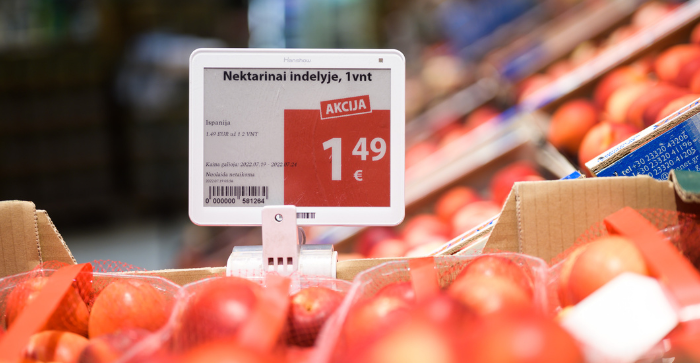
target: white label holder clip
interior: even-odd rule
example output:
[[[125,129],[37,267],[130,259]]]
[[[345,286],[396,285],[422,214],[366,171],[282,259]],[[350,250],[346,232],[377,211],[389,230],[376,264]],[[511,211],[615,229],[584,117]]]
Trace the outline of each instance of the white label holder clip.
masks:
[[[267,206],[262,208],[262,246],[235,246],[227,262],[227,276],[238,276],[245,277],[250,271],[271,272],[276,272],[282,275],[289,275],[298,270],[305,275],[336,277],[337,254],[332,245],[305,245],[305,233],[297,224],[296,206]]]

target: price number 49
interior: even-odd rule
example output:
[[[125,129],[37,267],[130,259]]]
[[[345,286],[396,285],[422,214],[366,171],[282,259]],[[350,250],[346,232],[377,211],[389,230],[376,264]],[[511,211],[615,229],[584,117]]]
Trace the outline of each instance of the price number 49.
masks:
[[[341,165],[342,161],[341,154],[341,138],[332,138],[323,143],[324,150],[331,149],[331,158],[332,180],[341,180]],[[380,138],[373,138],[370,143],[370,150],[376,154],[370,158],[373,162],[382,159],[386,152],[386,143],[384,139]],[[370,153],[367,149],[367,138],[360,138],[352,151],[352,155],[360,156],[361,160],[367,160],[367,158]]]

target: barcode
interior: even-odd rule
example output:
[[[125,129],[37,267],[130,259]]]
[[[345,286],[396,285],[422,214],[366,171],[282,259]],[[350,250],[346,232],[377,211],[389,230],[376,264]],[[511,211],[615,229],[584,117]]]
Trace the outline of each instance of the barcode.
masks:
[[[264,197],[265,199],[269,199],[269,195],[268,186],[209,186],[209,198],[216,197],[234,197],[239,199],[242,197]]]
[[[297,219],[315,219],[316,212],[307,213],[303,213],[299,212],[298,214],[297,212]]]

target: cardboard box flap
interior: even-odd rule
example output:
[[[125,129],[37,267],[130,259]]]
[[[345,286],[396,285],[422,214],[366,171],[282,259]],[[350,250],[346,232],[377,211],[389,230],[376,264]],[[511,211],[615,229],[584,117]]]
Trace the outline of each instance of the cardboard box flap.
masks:
[[[70,264],[75,264],[77,263],[62,237],[58,231],[45,210],[36,210],[38,232],[40,248],[40,256],[43,261],[58,261]]]
[[[594,224],[601,221],[608,215],[626,206],[636,209],[655,208],[676,211],[675,193],[671,182],[659,181],[646,176],[636,177],[600,178],[554,181],[527,182],[517,183],[487,244],[485,250],[494,249],[524,253],[550,261],[571,246],[581,234]]]
[[[518,221],[516,207],[516,188],[514,187],[511,191],[506,201],[496,224],[493,229],[486,245],[483,252],[496,251],[520,252],[518,237]]]
[[[0,258],[2,259],[0,265],[0,277],[7,276],[28,271],[37,266],[41,261],[40,247],[35,208],[34,204],[30,202],[16,201],[2,201],[0,204]]]
[[[672,170],[669,176],[669,180],[673,183],[676,193],[683,202],[688,203],[700,203],[700,173],[686,170]]]

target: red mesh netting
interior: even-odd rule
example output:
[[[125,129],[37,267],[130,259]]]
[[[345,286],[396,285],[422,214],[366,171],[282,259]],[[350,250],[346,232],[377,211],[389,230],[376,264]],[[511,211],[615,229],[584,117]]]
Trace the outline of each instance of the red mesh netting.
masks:
[[[46,356],[47,352],[36,352],[30,347],[41,346],[42,339],[55,340],[69,332],[78,336],[69,335],[70,339],[77,340],[83,339],[89,344],[85,350],[85,354],[96,351],[93,343],[99,341],[110,346],[116,356],[126,352],[138,341],[164,328],[172,312],[177,294],[180,287],[163,278],[118,274],[114,272],[136,271],[133,266],[119,262],[107,261],[99,261],[94,272],[80,272],[60,301],[57,308],[37,334],[32,335],[29,347],[25,352],[28,358],[43,361],[61,360],[58,356]],[[68,264],[52,261],[41,264],[32,271],[0,279],[0,324],[10,329],[29,303],[36,300],[43,289],[51,283],[50,279],[56,272]]]
[[[653,224],[665,238],[671,242],[696,268],[700,268],[700,225],[698,215],[659,209],[642,209],[636,211]],[[567,257],[579,247],[609,234],[603,221],[600,221],[588,228],[576,241],[571,247],[550,262],[549,279],[547,286],[550,307],[554,313],[561,308],[558,286],[562,268]]]
[[[210,349],[220,349],[214,345],[218,341],[227,341],[231,350],[244,343],[246,329],[255,324],[254,320],[260,309],[268,312],[276,308],[265,303],[266,278],[257,273],[247,274],[246,279],[234,277],[219,277],[202,280],[186,285],[181,289],[175,309],[167,328],[160,332],[159,344],[141,344],[127,357],[129,362],[151,361],[159,357],[171,358],[184,355],[195,355],[206,346]],[[272,351],[281,356],[288,346],[308,347],[313,345],[324,321],[334,313],[351,287],[351,283],[330,278],[307,276],[296,273],[291,276],[289,292],[290,298],[284,302],[287,312],[283,319],[284,326]],[[266,327],[262,327],[255,339],[266,339],[271,332]],[[308,353],[304,350],[292,349],[292,356],[306,357]],[[293,303],[295,296],[299,302]]]
[[[355,279],[350,293],[341,306],[338,312],[324,328],[319,336],[318,349],[314,358],[313,362],[342,361],[356,345],[347,341],[354,334],[344,334],[348,317],[353,309],[369,301],[383,289],[391,284],[411,282],[410,264],[408,260],[388,262],[361,273]],[[500,253],[493,255],[505,258],[517,264],[530,276],[532,285],[532,301],[537,309],[545,313],[547,309],[546,285],[547,281],[547,264],[539,258],[513,253]],[[490,255],[480,255],[476,256],[445,256],[435,257],[435,267],[440,287],[445,288],[450,286],[462,270],[478,258]],[[407,317],[402,314],[403,318],[391,320],[397,324]],[[401,290],[399,285],[392,285],[397,291]],[[376,326],[381,323],[376,321]]]

